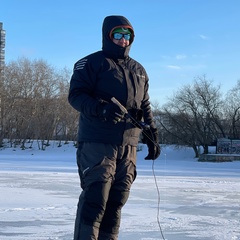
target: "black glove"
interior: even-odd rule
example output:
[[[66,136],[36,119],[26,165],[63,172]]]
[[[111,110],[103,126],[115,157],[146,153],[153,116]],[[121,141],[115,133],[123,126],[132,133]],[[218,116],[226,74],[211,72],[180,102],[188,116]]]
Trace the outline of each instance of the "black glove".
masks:
[[[100,118],[104,121],[107,121],[115,123],[115,124],[123,119],[125,114],[118,105],[112,102],[110,103],[101,104],[100,110],[99,113]]]
[[[145,160],[154,160],[158,158],[161,152],[160,146],[158,142],[158,132],[156,128],[149,127],[151,128],[148,129],[143,131],[143,137],[142,142],[145,144],[147,144],[148,150],[148,154],[145,158]]]

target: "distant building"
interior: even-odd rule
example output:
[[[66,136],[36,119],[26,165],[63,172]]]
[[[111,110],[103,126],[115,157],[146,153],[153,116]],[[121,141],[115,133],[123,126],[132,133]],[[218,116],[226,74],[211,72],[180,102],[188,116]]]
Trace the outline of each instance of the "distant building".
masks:
[[[4,29],[3,31],[3,24],[4,23],[0,22],[0,72],[2,71],[5,63],[5,36],[6,34]]]
[[[2,89],[3,80],[2,82],[3,76],[3,71],[5,63],[5,30],[3,30],[3,23],[0,22],[0,146],[2,145],[3,137],[3,114],[4,116],[3,107],[3,103],[2,98],[3,88]]]
[[[240,140],[234,140],[223,138],[222,139],[218,139],[217,142],[217,153],[222,154],[240,154]]]

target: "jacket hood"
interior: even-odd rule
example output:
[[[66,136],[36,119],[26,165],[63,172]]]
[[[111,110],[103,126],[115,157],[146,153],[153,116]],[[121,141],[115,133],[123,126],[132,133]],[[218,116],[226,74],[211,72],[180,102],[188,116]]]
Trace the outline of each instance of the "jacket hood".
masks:
[[[113,58],[122,59],[128,57],[132,42],[134,41],[134,31],[132,26],[128,19],[123,16],[120,16],[114,15],[112,16],[108,16],[104,19],[102,27],[102,49],[104,53],[108,56]],[[129,28],[131,32],[132,32],[129,46],[125,47],[122,47],[117,45],[112,41],[110,37],[113,30],[114,29],[119,27],[122,27]]]

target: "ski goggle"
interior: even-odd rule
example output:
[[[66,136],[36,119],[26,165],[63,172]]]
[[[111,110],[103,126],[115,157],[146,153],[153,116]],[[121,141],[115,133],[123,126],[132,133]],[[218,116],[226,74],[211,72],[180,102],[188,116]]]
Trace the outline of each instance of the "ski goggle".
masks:
[[[114,32],[113,37],[115,40],[119,40],[123,38],[128,41],[130,40],[131,36],[130,34],[116,33],[115,34]]]

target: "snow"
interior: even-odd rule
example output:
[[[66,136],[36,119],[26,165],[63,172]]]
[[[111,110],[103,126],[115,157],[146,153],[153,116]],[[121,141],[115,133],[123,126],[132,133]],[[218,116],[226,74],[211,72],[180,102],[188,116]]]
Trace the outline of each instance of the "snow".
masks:
[[[147,148],[143,144],[143,150],[138,152],[138,160],[137,167],[138,175],[132,187],[130,197],[122,212],[122,219],[119,240],[157,240],[161,239],[176,240],[240,240],[240,161],[221,163],[198,162],[192,149],[188,148],[176,149],[172,146],[162,146],[161,156],[155,161],[145,161],[144,158],[147,154]],[[76,208],[80,190],[79,181],[75,159],[76,150],[72,143],[66,144],[61,147],[57,147],[57,143],[52,142],[50,146],[44,151],[39,150],[35,147],[26,150],[7,148],[0,150],[0,240],[69,240],[73,238],[73,232]]]

